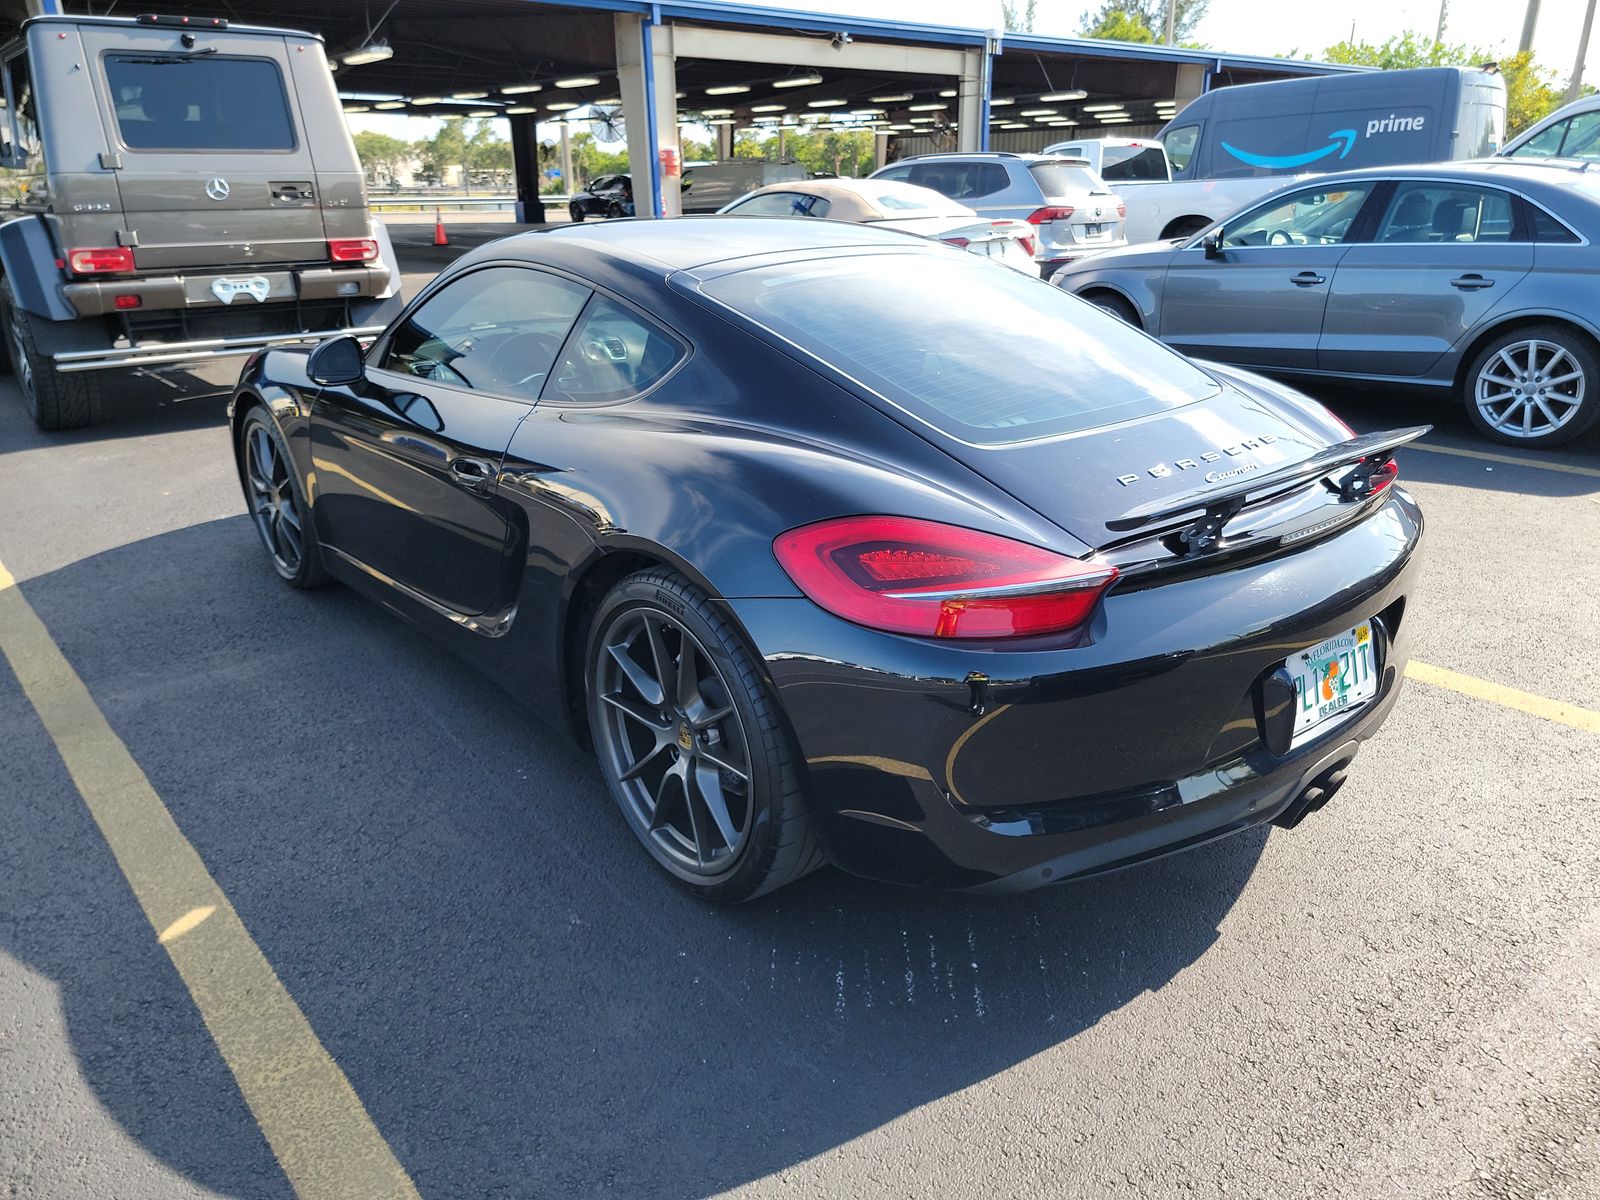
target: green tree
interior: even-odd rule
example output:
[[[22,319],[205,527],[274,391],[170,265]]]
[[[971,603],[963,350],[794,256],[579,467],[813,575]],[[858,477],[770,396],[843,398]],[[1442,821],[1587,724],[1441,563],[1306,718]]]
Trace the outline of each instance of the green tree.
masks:
[[[1530,52],[1521,52],[1503,61],[1500,66],[1507,90],[1507,137],[1519,133],[1547,115],[1560,105],[1564,95],[1556,86],[1556,73],[1539,66]]]
[[[371,131],[363,131],[353,134],[353,141],[369,185],[386,184],[393,185],[396,181],[396,173],[412,157],[413,151],[410,143],[384,134]]]
[[[1036,8],[1037,0],[1026,0],[1020,5],[1009,0],[1003,0],[1002,4],[1003,26],[1004,30],[1010,32],[1033,32],[1036,16]]]
[[[1154,43],[1158,40],[1156,35],[1140,17],[1119,8],[1103,10],[1095,24],[1083,32],[1088,38],[1138,43]]]
[[[443,121],[441,128],[431,137],[417,143],[415,148],[420,164],[418,176],[432,182],[441,182],[447,179],[450,169],[465,170],[467,136],[464,130],[465,121],[451,119]]]
[[[1085,37],[1116,38],[1120,40],[1160,42],[1165,34],[1168,0],[1104,0],[1097,11],[1084,13],[1080,21]],[[1175,0],[1175,34],[1178,42],[1184,44],[1207,13],[1210,0]],[[1142,25],[1150,37],[1128,36],[1123,32],[1116,34],[1094,32],[1107,27],[1129,32],[1133,28],[1128,19]]]

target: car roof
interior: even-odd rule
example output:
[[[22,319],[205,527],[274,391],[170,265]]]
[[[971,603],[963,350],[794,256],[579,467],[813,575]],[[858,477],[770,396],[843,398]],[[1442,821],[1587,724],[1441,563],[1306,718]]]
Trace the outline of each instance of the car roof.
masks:
[[[582,223],[520,233],[483,245],[458,260],[460,264],[517,258],[569,268],[587,276],[591,260],[603,260],[606,265],[633,274],[664,276],[747,257],[806,252],[869,251],[875,248],[903,250],[920,242],[899,231],[852,223],[775,217],[747,217],[706,215],[667,219],[617,219],[600,224]]]
[[[852,219],[891,219],[919,216],[956,216],[975,215],[971,209],[930,188],[892,180],[835,178],[796,180],[767,185],[749,192],[734,204],[763,194],[796,193],[824,198],[847,209]],[[876,201],[883,196],[899,196],[922,206],[922,210],[889,210]]]
[[[975,160],[1000,161],[1019,161],[1030,165],[1049,162],[1063,162],[1075,165],[1087,165],[1087,160],[1077,156],[1028,152],[982,151],[956,151],[952,152],[937,152],[905,156],[896,160],[892,165],[917,161],[948,160],[966,161]]]
[[[1600,170],[1585,170],[1595,165],[1575,160],[1486,158],[1478,159],[1367,168],[1334,173],[1285,183],[1330,183],[1363,180],[1403,179],[1420,177],[1455,178],[1507,185],[1518,183],[1560,187],[1575,183],[1586,175],[1586,191],[1600,184]]]

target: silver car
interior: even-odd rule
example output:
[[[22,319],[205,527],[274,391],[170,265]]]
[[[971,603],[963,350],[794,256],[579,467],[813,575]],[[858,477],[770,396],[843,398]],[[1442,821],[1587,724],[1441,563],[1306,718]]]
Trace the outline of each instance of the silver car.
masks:
[[[1064,267],[1051,280],[1189,354],[1277,374],[1418,387],[1459,397],[1475,427],[1497,442],[1550,447],[1578,437],[1600,421],[1600,188],[1600,175],[1572,161],[1506,159],[1344,172],[1298,182],[1190,237],[1097,255]]]
[[[963,152],[915,156],[902,159],[873,173],[870,178],[905,182],[932,189],[974,210],[980,217],[1022,219],[1038,228],[1035,258],[1044,277],[1084,254],[1125,245],[1125,205],[1084,159],[1012,153]]]

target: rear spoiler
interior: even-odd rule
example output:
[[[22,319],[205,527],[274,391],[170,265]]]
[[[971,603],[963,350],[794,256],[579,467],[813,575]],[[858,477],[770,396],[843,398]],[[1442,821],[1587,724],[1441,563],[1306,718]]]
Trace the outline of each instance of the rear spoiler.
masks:
[[[1372,471],[1390,461],[1394,450],[1431,432],[1432,426],[1419,426],[1361,435],[1325,448],[1303,461],[1259,473],[1250,473],[1225,486],[1197,489],[1176,498],[1166,498],[1141,505],[1105,524],[1112,532],[1128,532],[1171,522],[1188,515],[1228,519],[1244,508],[1251,496],[1285,490],[1326,476],[1343,467],[1365,462],[1368,467],[1362,482],[1370,478]],[[1366,493],[1363,486],[1347,498],[1359,499]]]

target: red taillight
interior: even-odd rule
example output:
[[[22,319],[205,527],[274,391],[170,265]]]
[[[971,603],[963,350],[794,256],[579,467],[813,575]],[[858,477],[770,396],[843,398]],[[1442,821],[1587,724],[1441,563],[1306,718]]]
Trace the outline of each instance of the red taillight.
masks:
[[[945,243],[959,248],[966,249],[970,244],[970,240],[963,237],[948,237],[943,239]]]
[[[1017,239],[1030,258],[1036,254],[1036,245],[1035,240],[1029,237],[1020,237]]]
[[[1369,494],[1377,493],[1387,487],[1397,479],[1399,470],[1397,462],[1392,459],[1375,469],[1372,475]]]
[[[119,294],[114,297],[114,309],[119,310],[129,310],[136,309],[142,306],[142,298],[135,294]]]
[[[111,247],[107,248],[80,248],[70,249],[67,254],[66,265],[75,274],[102,274],[134,271],[134,251],[129,247]]]
[[[1119,201],[1116,206],[1117,214],[1119,218],[1125,218],[1127,213],[1126,204],[1123,202]]]
[[[368,237],[357,239],[332,239],[327,242],[330,260],[334,262],[367,262],[376,259],[378,255],[377,241]]]
[[[1070,206],[1049,206],[1034,210],[1026,219],[1030,224],[1039,225],[1047,222],[1070,219],[1073,215],[1075,210]]]
[[[791,531],[774,540],[774,552],[783,568],[807,597],[836,616],[879,630],[936,638],[991,639],[1067,633],[1084,626],[1101,596],[1118,575],[1115,567],[1088,563],[1009,538],[920,519],[888,516],[857,516],[824,521]]]

